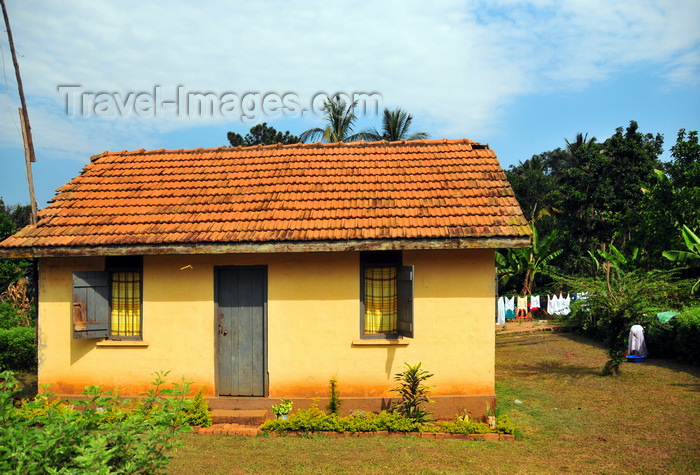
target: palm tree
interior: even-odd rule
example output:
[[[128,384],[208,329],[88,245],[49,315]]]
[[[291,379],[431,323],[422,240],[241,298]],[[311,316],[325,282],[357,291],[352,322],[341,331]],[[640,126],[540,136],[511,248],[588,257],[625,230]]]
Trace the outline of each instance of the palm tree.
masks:
[[[548,165],[544,158],[540,155],[533,155],[532,157],[524,162],[520,161],[516,168],[522,170],[523,172],[530,171],[535,172],[539,174],[544,174],[548,173]]]
[[[349,142],[361,140],[373,140],[369,133],[365,131],[353,134],[353,125],[357,118],[354,112],[357,101],[349,105],[337,93],[332,99],[328,100],[324,103],[325,111],[325,115],[328,125],[324,128],[313,128],[303,132],[300,136],[301,142],[311,142],[319,140],[327,143],[342,142]]]
[[[392,110],[384,109],[382,132],[381,133],[375,129],[369,132],[374,140],[400,141],[401,140],[418,140],[428,138],[429,134],[422,132],[416,132],[409,134],[409,130],[413,117],[408,113],[400,108],[396,108]]]
[[[586,152],[597,143],[596,137],[587,138],[589,134],[577,133],[575,142],[570,142],[567,138],[565,141],[567,145],[566,150],[566,157],[564,165],[568,168],[573,168],[579,166],[579,154]]]

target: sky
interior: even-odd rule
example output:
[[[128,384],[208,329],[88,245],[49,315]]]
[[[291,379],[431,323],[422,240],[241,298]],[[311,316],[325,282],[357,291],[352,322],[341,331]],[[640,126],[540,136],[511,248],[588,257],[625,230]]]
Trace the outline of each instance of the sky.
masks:
[[[680,128],[700,131],[700,0],[467,0],[374,2],[342,0],[333,2],[244,1],[141,1],[99,2],[83,0],[6,0],[22,78],[37,159],[32,168],[39,209],[45,207],[57,188],[79,174],[92,155],[106,151],[210,148],[228,145],[227,130],[244,134],[258,122],[295,134],[324,125],[320,104],[326,96],[340,93],[367,105],[358,114],[357,130],[381,126],[382,109],[400,107],[413,115],[413,130],[427,132],[431,139],[468,139],[489,144],[505,169],[542,152],[564,146],[580,132],[603,141],[634,119],[642,132],[664,135],[665,160]],[[5,27],[0,37],[4,77],[0,78],[0,196],[7,205],[30,203],[18,110],[20,101]]]

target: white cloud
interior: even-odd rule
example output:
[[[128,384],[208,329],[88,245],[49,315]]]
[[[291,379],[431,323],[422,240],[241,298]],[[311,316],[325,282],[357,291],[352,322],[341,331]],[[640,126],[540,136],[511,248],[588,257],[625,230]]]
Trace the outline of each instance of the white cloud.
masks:
[[[396,1],[374,4],[345,1],[295,3],[283,1],[255,2],[91,2],[86,0],[29,2],[12,0],[8,4],[37,144],[48,152],[53,149],[74,157],[133,144],[138,148],[160,147],[157,134],[207,122],[204,118],[188,121],[166,116],[163,120],[125,119],[68,119],[61,114],[64,98],[56,89],[60,84],[79,84],[89,91],[150,91],[155,84],[171,89],[180,84],[191,90],[222,92],[295,92],[307,100],[316,92],[381,92],[387,106],[401,106],[445,136],[478,136],[497,125],[500,111],[517,95],[553,90],[580,89],[636,64],[655,63],[671,83],[698,84],[700,4],[694,0],[665,1],[444,1],[431,5]],[[0,121],[0,140],[17,141],[17,134],[8,119]],[[306,121],[301,129],[321,123]]]

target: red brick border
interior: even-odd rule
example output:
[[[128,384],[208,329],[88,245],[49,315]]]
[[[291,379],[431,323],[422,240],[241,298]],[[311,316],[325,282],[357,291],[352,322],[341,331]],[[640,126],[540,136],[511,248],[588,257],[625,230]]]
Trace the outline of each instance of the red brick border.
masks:
[[[276,431],[269,431],[268,435],[273,436],[302,437],[307,435],[324,434],[329,437],[335,438],[350,437],[416,437],[426,439],[478,440],[491,441],[515,441],[514,435],[510,434],[489,433],[481,434],[460,434],[424,432],[393,432],[387,431],[365,432],[342,432],[344,433],[330,431],[316,432],[292,431],[284,431],[281,435]],[[193,428],[194,433],[207,435],[211,434],[253,436],[259,435],[263,433],[259,427],[242,425],[233,423],[235,424],[216,424],[205,428],[199,427]]]

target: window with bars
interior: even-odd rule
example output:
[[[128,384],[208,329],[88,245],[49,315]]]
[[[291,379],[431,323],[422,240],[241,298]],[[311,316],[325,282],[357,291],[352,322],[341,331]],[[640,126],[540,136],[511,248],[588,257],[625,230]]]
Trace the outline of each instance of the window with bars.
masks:
[[[402,266],[402,256],[400,251],[371,251],[361,253],[361,338],[382,338],[386,339],[397,338],[401,336],[413,338],[413,266]]]
[[[142,336],[142,292],[141,288],[142,272],[142,258],[138,256],[122,256],[118,257],[106,257],[106,271],[92,271],[74,272],[73,277],[73,338],[107,338],[119,340],[140,340]]]

